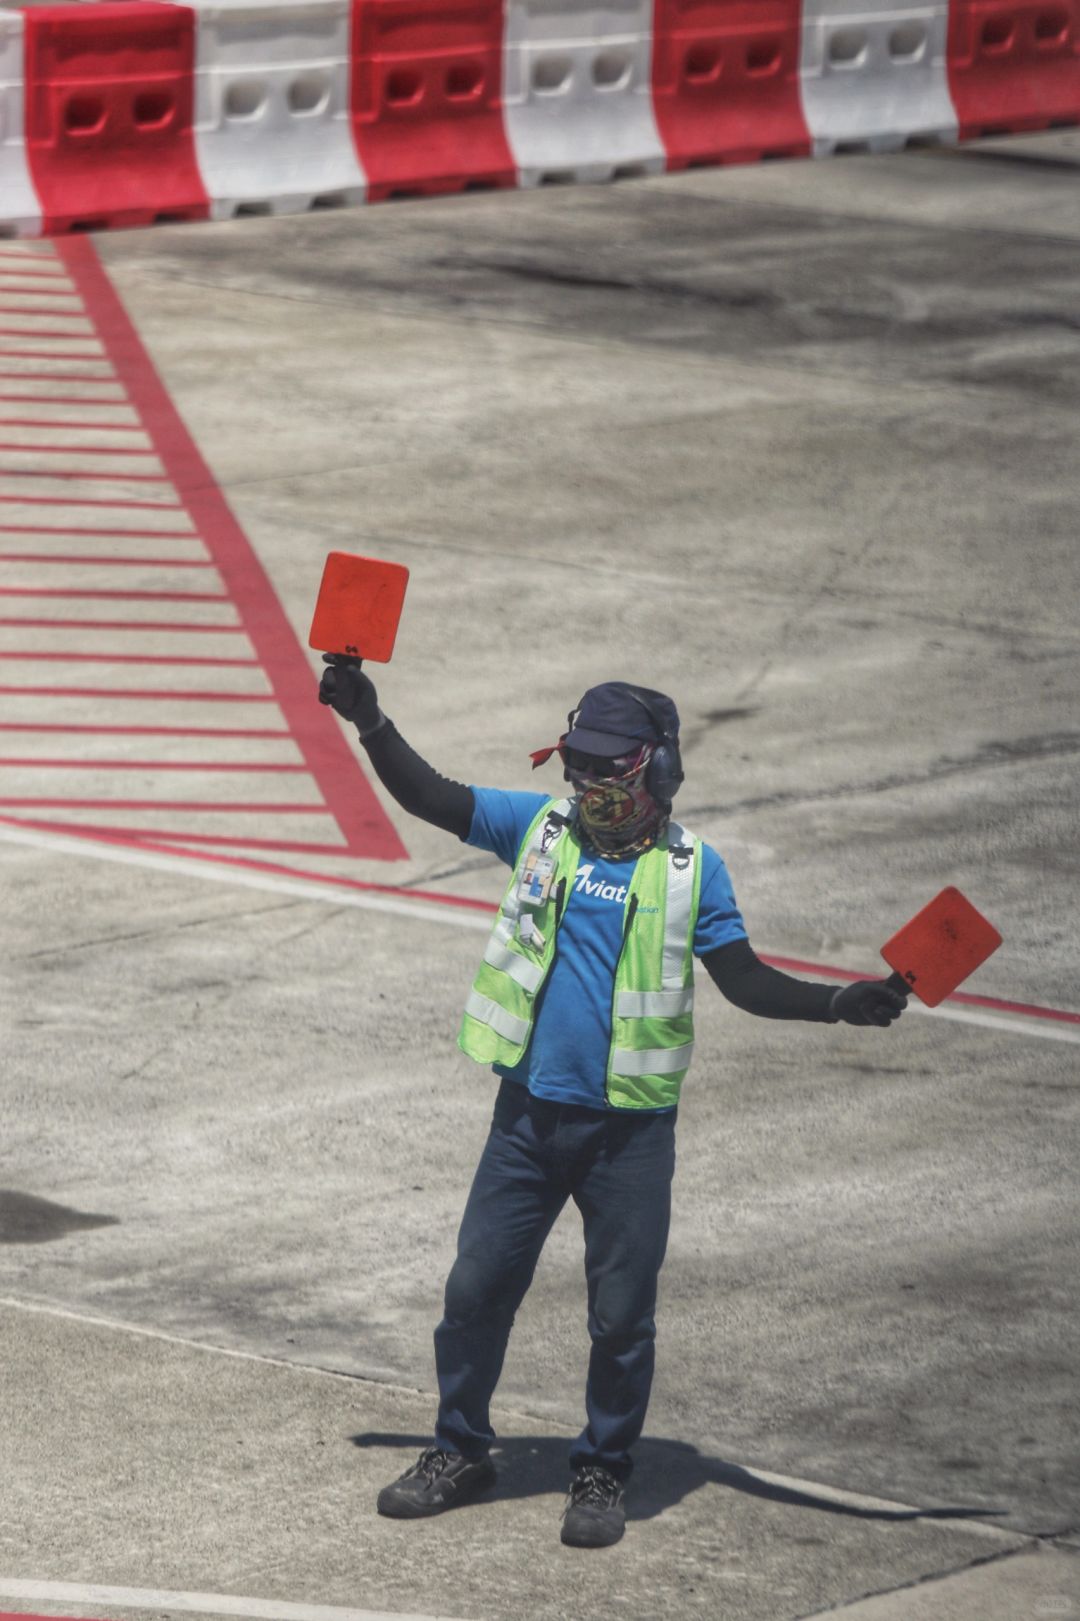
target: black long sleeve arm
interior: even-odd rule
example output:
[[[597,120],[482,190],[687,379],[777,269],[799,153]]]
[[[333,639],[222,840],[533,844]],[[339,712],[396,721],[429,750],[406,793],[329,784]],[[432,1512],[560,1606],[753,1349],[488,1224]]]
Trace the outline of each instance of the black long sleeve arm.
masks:
[[[469,787],[440,775],[402,738],[391,721],[387,721],[361,739],[378,778],[397,802],[408,812],[464,839],[470,830],[474,808],[474,795]]]
[[[747,940],[737,940],[704,955],[702,960],[711,977],[726,999],[742,1010],[767,1018],[830,1022],[829,1007],[836,987],[797,979],[761,963]]]

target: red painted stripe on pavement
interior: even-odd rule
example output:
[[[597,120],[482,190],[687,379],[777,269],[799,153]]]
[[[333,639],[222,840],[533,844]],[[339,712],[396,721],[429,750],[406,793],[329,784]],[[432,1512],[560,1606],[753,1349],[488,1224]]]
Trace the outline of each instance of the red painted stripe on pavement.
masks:
[[[131,409],[124,394],[109,398],[89,396],[60,396],[48,394],[13,392],[0,392],[0,402],[30,402],[38,404],[54,404],[64,406],[106,406],[125,409]],[[79,379],[81,382],[99,382],[108,387],[120,387],[112,379]],[[21,374],[0,373],[0,377],[17,377],[24,382],[34,380],[25,377]],[[61,380],[54,376],[48,379],[51,383]],[[47,421],[41,425],[51,425]]]
[[[50,1617],[41,1616],[28,1612],[8,1612],[0,1611],[0,1621],[85,1621],[85,1618],[58,1617],[54,1616]]]
[[[83,384],[96,384],[102,386],[116,387],[120,386],[116,375],[107,375],[80,373],[33,372],[0,370],[0,378],[23,382],[79,382]],[[10,397],[21,398],[29,397],[42,398],[38,395],[28,396],[15,395]],[[124,399],[102,403],[127,403]],[[102,364],[95,360],[93,364]],[[0,394],[0,398],[9,397]]]
[[[0,326],[0,337],[16,337],[46,340],[57,339],[92,340],[94,336],[92,329],[85,332],[69,330],[54,331],[23,327],[9,328]],[[18,313],[30,317],[35,315],[62,314],[58,311],[37,311],[20,307],[6,309],[0,305],[0,313]],[[82,320],[84,325],[88,325],[85,317],[75,310],[69,312],[72,320]],[[84,357],[92,359],[102,359],[107,358],[102,354],[92,354]],[[23,350],[2,350],[6,354],[24,354]],[[76,294],[66,294],[70,298],[76,298]]]
[[[261,739],[288,740],[292,736],[285,728],[231,728],[97,724],[41,723],[36,722],[0,722],[0,733],[66,734],[134,736],[156,736]]]
[[[136,510],[165,511],[181,509],[182,503],[175,501],[145,502],[123,498],[101,499],[87,497],[19,495],[0,494],[0,503],[20,505],[57,505],[69,507],[82,507],[107,508],[111,510]],[[36,474],[41,477],[55,477],[55,474]],[[0,471],[0,477],[5,475]]]
[[[166,470],[212,552],[287,723],[350,848],[358,855],[387,860],[404,859],[408,853],[334,718],[315,702],[315,681],[300,643],[246,536],[225,501],[208,466],[177,413],[88,237],[68,236],[57,242],[57,255],[74,281],[143,424],[150,430]]]
[[[58,619],[36,618],[0,617],[0,627],[56,628],[81,631],[92,630],[114,630],[124,632],[178,632],[186,634],[211,634],[216,635],[243,634],[242,626],[225,624],[221,625],[166,621]]]
[[[64,419],[15,418],[5,417],[0,419],[0,427],[7,428],[13,426],[25,427],[67,429],[80,431],[137,433],[145,436],[145,430],[136,423],[99,422],[90,420],[76,421]],[[64,401],[36,396],[0,396],[0,400],[15,398],[19,400],[31,399],[40,404],[50,403],[63,404],[112,404],[113,402],[98,402],[78,400]],[[117,400],[117,405],[124,403]]]
[[[251,658],[237,658],[202,656],[124,654],[109,652],[73,652],[66,650],[23,649],[0,651],[0,661],[48,661],[64,662],[152,665],[261,668],[258,660]],[[78,622],[72,622],[71,628],[77,630]]]
[[[314,873],[301,868],[202,851],[198,859],[301,879],[312,883],[379,893],[494,914],[497,910],[497,904],[454,894],[372,883],[342,876]],[[1080,1025],[1080,1012],[957,992],[945,999],[946,1003],[967,1004],[1004,1013]],[[140,837],[116,837],[116,829],[97,833],[83,825],[56,823],[31,823],[22,818],[0,816],[0,821],[22,825],[33,825],[123,843],[136,843],[141,848],[158,850],[164,853],[184,854],[183,849]],[[873,976],[832,965],[760,953],[760,959],[768,965],[780,969],[819,974],[851,982]],[[171,837],[157,832],[149,837],[158,841]],[[245,847],[256,847],[254,841],[236,840]]]
[[[126,688],[90,688],[47,686],[26,686],[0,685],[1,695],[121,699],[135,701],[180,701],[258,703],[276,703],[272,694],[249,694],[229,692],[190,690],[146,690],[136,691]]]
[[[115,809],[150,811],[179,811],[220,814],[297,815],[330,815],[330,809],[321,803],[310,805],[268,802],[237,802],[141,800],[100,798],[65,798],[0,796],[0,806],[8,808],[21,807],[43,809]]]
[[[137,591],[124,591],[92,588],[86,589],[21,587],[0,587],[0,596],[57,598],[77,600],[90,599],[126,600],[207,601],[231,603],[230,595],[222,593],[200,593]]]
[[[0,356],[6,359],[20,359],[78,361],[83,363],[100,365],[109,363],[104,353],[87,353],[83,351],[39,350],[0,348]],[[19,336],[34,336],[22,332]],[[62,336],[76,336],[70,333]]]
[[[27,452],[35,454],[50,454],[67,456],[98,455],[144,457],[156,457],[154,449],[130,447],[67,445],[48,445],[44,444],[0,441],[0,451]],[[97,477],[108,476],[122,479],[129,476],[121,473],[106,475],[79,475],[75,474],[61,475],[43,470],[35,476],[92,476]],[[71,424],[50,424],[50,426],[70,428]],[[0,472],[7,477],[14,470],[8,469]],[[20,470],[22,476],[32,476],[29,471]],[[5,427],[11,424],[4,419],[0,425]],[[131,427],[125,431],[134,432],[140,431]]]
[[[75,758],[0,757],[0,767],[17,768],[105,771],[238,773],[260,774],[307,774],[307,766],[301,763],[207,761],[203,762],[134,760],[111,760]]]
[[[84,823],[68,823],[61,820],[18,817],[0,815],[0,823],[43,831],[78,834],[94,841],[115,842],[142,846],[147,836],[159,841],[230,848],[257,849],[282,853],[349,856],[348,848],[343,841],[336,843],[258,838],[233,835],[193,833],[180,830],[155,830],[151,833],[146,829],[113,825],[107,827]]]
[[[137,528],[115,530],[109,527],[94,527],[65,523],[57,525],[13,525],[0,523],[0,534],[47,534],[88,536],[100,539],[149,539],[175,541],[202,541],[201,535],[195,530],[175,530],[156,528],[141,529]]]
[[[308,882],[407,899],[433,902],[455,909],[474,910],[492,914],[498,909],[493,903],[456,895],[331,875],[315,874],[307,870],[257,859],[216,853],[200,848],[197,859],[205,862],[267,872],[276,875],[298,878]],[[0,821],[11,825],[39,827],[87,837],[94,841],[113,843],[160,853],[189,856],[193,853],[183,848],[181,843],[161,842],[170,836],[152,832],[126,835],[113,828],[95,832],[85,825],[57,823],[32,822],[25,818],[0,815]],[[172,837],[194,843],[208,842],[211,836],[194,837],[183,833]],[[237,843],[245,847],[258,847],[257,842],[238,838]],[[348,850],[343,845],[335,853],[347,856]],[[326,854],[325,846],[315,849]]]
[[[55,480],[65,479],[87,482],[103,482],[130,483],[134,482],[167,484],[171,482],[166,476],[123,472],[92,472],[63,469],[32,469],[0,468],[0,478],[31,478]],[[70,497],[59,496],[47,498],[61,504],[73,504]],[[63,453],[69,455],[78,454],[77,447],[63,447]],[[118,500],[107,504],[122,506],[133,504],[125,500]],[[161,502],[152,505],[168,506],[180,503]],[[106,452],[102,454],[124,454],[125,452]],[[18,500],[22,497],[7,497]],[[135,452],[131,454],[145,454],[142,452]],[[147,503],[133,503],[140,506]]]
[[[100,566],[132,566],[146,568],[191,568],[212,569],[216,566],[210,559],[178,559],[154,557],[125,557],[72,554],[44,554],[29,552],[0,552],[0,562],[31,562],[49,564]],[[28,623],[31,621],[6,621],[12,623]]]

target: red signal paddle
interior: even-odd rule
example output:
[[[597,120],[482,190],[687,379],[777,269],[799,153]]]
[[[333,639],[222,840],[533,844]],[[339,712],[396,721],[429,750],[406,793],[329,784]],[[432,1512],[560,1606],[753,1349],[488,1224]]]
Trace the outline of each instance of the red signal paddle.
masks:
[[[336,551],[327,556],[308,639],[310,647],[359,661],[365,658],[383,663],[391,659],[410,571],[403,565]]]
[[[926,1006],[936,1007],[1002,944],[1002,936],[956,887],[948,886],[890,938],[881,950],[881,955],[894,971],[886,982],[893,990],[916,994]]]

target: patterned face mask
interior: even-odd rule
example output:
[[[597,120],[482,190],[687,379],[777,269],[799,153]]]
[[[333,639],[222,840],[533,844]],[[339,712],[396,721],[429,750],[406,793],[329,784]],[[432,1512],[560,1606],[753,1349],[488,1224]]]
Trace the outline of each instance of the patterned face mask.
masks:
[[[576,793],[577,815],[582,834],[599,855],[622,855],[641,851],[652,845],[661,834],[667,822],[667,815],[648,793],[645,784],[652,748],[645,745],[634,754],[611,759],[587,756],[568,748],[561,750],[568,777]]]

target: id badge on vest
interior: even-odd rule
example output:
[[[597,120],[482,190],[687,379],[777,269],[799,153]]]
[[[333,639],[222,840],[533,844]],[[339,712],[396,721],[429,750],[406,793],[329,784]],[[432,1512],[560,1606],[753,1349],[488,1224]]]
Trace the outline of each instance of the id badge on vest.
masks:
[[[531,850],[525,860],[519,881],[517,897],[521,905],[536,908],[542,907],[548,899],[556,870],[556,858]]]

